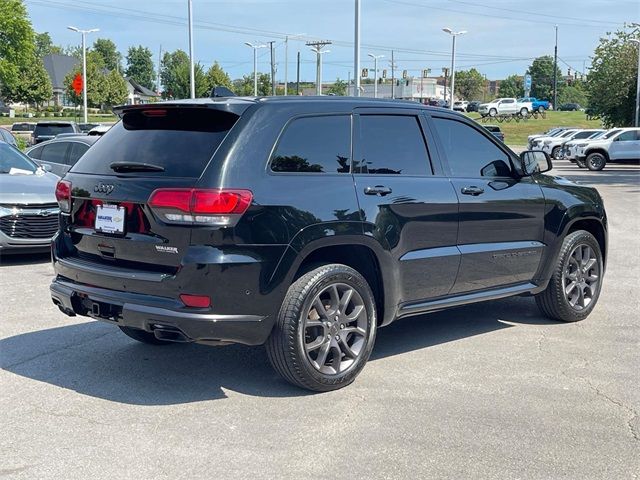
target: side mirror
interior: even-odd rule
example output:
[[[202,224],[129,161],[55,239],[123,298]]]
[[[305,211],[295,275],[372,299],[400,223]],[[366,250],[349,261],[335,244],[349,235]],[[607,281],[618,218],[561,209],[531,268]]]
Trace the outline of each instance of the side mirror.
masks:
[[[550,157],[546,152],[540,151],[523,151],[520,155],[522,166],[523,176],[530,176],[536,173],[543,173],[551,170],[553,166]]]

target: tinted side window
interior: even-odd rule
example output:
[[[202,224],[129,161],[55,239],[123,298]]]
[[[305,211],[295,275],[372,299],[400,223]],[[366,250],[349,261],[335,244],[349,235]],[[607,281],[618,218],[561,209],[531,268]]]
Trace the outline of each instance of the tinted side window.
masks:
[[[359,150],[361,157],[354,162],[354,173],[372,174],[432,175],[427,148],[418,117],[406,115],[360,115],[359,120]]]
[[[492,142],[478,131],[469,125],[455,120],[434,117],[433,121],[447,157],[452,176],[460,177],[503,176],[512,176],[512,171],[510,158]]]
[[[634,131],[626,131],[619,135],[616,139],[618,141],[632,141],[636,140],[636,132]]]
[[[56,163],[61,164],[65,164],[66,160],[66,155],[69,144],[66,142],[59,142],[50,144],[44,146],[43,151],[41,155],[41,160],[48,162]]]
[[[82,155],[88,150],[89,146],[82,143],[75,142],[71,144],[71,149],[67,164],[73,166]]]
[[[271,169],[276,172],[333,173],[349,173],[350,169],[351,133],[351,117],[346,115],[332,116],[302,117],[294,120],[288,124],[279,141],[271,161]]]
[[[31,158],[37,159],[41,159],[42,156],[43,146],[39,146],[30,151],[28,156]]]
[[[582,139],[587,138],[594,134],[594,132],[592,131],[583,131],[585,132],[580,132],[576,134],[573,138],[576,139]]]

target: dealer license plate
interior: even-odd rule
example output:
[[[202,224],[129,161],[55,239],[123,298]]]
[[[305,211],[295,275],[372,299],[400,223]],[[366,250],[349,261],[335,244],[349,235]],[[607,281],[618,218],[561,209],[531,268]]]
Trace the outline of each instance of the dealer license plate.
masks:
[[[124,229],[126,213],[126,208],[115,205],[105,204],[96,206],[95,230],[102,233],[119,234],[124,233]]]

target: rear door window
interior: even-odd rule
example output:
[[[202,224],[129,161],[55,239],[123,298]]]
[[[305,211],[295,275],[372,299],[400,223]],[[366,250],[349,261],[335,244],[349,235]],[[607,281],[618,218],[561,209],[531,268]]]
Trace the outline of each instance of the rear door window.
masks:
[[[75,133],[73,126],[70,124],[38,124],[35,129],[35,135],[38,136],[42,135],[47,136],[54,136],[58,135],[62,133]]]
[[[83,143],[76,142],[71,143],[71,148],[67,163],[69,165],[73,166],[84,153],[86,153],[89,148],[89,146]]]
[[[29,151],[28,156],[31,158],[37,159],[41,159],[44,146],[39,146]]]
[[[239,117],[231,113],[205,108],[167,108],[166,110],[154,109],[155,115],[149,110],[135,110],[125,113],[122,120],[112,127],[99,141],[95,143],[71,170],[76,173],[101,174],[112,175],[116,173],[109,167],[113,162],[146,163],[162,167],[165,171],[153,172],[130,172],[126,176],[149,176],[200,177],[216,150]]]
[[[368,174],[432,175],[432,171],[427,148],[418,117],[413,115],[359,115],[359,151],[361,155],[354,163],[354,173]]]
[[[44,146],[40,159],[43,161],[48,162],[59,164],[66,164],[66,159],[67,153],[69,146],[69,142],[56,142]]]
[[[349,173],[350,169],[351,145],[351,118],[347,115],[328,115],[324,116],[304,117],[295,119],[288,124],[279,140],[271,160],[271,168],[273,172],[306,173],[320,174],[325,173]]]

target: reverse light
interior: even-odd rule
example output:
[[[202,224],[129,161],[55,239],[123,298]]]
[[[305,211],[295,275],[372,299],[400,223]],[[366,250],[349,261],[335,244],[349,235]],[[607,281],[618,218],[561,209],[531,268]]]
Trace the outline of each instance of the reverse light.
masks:
[[[61,212],[65,213],[69,213],[71,210],[72,199],[71,198],[71,189],[72,183],[66,180],[59,180],[56,186],[55,193],[56,199],[59,205]]]
[[[188,307],[201,308],[207,308],[211,306],[211,301],[209,296],[203,295],[181,294],[179,296],[181,301]]]
[[[252,201],[252,192],[248,190],[224,189],[158,189],[153,192],[148,202],[150,207],[166,222],[193,225],[228,226],[233,224],[246,212]]]

